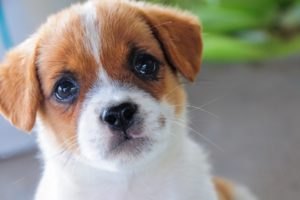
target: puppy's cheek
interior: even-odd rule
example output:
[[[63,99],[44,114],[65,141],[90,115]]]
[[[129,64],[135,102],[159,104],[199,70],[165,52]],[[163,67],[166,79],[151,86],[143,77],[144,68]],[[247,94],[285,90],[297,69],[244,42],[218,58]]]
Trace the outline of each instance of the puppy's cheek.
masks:
[[[173,108],[176,119],[177,118],[181,117],[184,113],[186,104],[186,94],[184,89],[179,79],[173,72],[169,71],[168,70],[165,74],[164,79],[164,92],[163,90],[162,95],[159,100],[168,104]]]
[[[105,142],[105,134],[102,132],[105,132],[106,128],[101,125],[99,117],[99,113],[97,112],[97,108],[94,106],[90,105],[88,106],[84,106],[81,113],[78,123],[78,138],[79,148],[81,153],[83,157],[90,159],[102,158],[105,151],[105,147],[107,146],[107,142]]]
[[[149,94],[148,94],[143,91],[136,91],[134,95],[131,96],[133,102],[135,102],[139,107],[139,115],[143,120],[143,125],[142,123],[143,131],[143,135],[147,137],[152,138],[161,135],[160,132],[166,127],[166,123],[161,123],[161,120],[165,121],[168,115],[172,114],[171,107],[155,99]]]
[[[175,112],[176,117],[179,117],[184,113],[186,104],[186,95],[184,91],[181,86],[178,85],[178,87],[168,99],[168,103],[172,105]]]
[[[173,108],[169,105],[165,103],[156,103],[156,104],[146,107],[147,108],[145,116],[145,134],[150,137],[155,137],[153,138],[158,139],[165,136],[166,129],[168,129],[169,125],[169,120],[174,117],[172,117],[174,112]]]

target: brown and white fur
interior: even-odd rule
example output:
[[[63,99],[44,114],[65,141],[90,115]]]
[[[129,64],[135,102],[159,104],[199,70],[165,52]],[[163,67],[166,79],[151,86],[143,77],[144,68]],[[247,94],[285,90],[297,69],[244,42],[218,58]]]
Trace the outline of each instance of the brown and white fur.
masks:
[[[200,68],[202,49],[201,28],[197,19],[188,13],[165,7],[140,2],[124,1],[95,0],[72,6],[50,17],[44,25],[26,41],[9,52],[0,67],[0,112],[19,129],[30,132],[35,126],[38,133],[38,141],[44,160],[44,171],[35,198],[37,200],[142,200],[250,200],[254,199],[247,191],[221,179],[213,178],[207,161],[205,152],[188,137],[185,93],[180,80],[182,76],[190,81],[194,81]],[[101,119],[101,115],[107,108],[119,105],[125,102],[129,102],[136,105],[137,109],[133,123],[127,131],[128,138],[124,140],[123,132],[113,130]],[[130,60],[132,52],[141,52],[146,53],[156,60],[159,67],[156,78],[144,78],[136,74]],[[66,76],[72,76],[78,87],[78,94],[72,102],[61,102],[53,95],[58,81]]]

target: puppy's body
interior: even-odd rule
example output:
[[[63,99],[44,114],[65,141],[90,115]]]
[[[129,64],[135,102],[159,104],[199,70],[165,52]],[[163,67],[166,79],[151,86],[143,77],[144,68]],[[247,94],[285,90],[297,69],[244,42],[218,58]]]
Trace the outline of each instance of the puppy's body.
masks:
[[[185,93],[180,81],[182,76],[191,81],[195,79],[200,67],[202,49],[201,30],[197,19],[190,15],[176,10],[140,3],[124,1],[90,1],[84,4],[77,4],[53,16],[42,26],[38,32],[25,42],[10,52],[0,69],[0,110],[14,125],[23,130],[30,131],[36,123],[39,143],[45,163],[43,176],[37,191],[36,200],[63,200],[67,199],[78,200],[86,199],[125,200],[146,199],[165,200],[252,200],[251,195],[241,189],[237,189],[225,181],[215,180],[211,176],[204,151],[188,137],[187,123],[185,107],[186,102]]]

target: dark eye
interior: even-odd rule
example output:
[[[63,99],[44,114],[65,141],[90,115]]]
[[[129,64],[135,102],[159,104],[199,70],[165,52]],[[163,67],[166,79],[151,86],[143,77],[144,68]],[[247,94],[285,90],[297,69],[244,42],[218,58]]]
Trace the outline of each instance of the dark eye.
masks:
[[[141,54],[136,54],[133,59],[133,69],[136,74],[140,77],[144,79],[152,80],[156,80],[159,71],[159,67],[160,63],[152,56],[148,54],[143,53]]]
[[[79,92],[79,88],[78,84],[74,79],[70,78],[63,78],[57,82],[54,92],[54,95],[57,101],[64,103],[72,103],[77,97]]]

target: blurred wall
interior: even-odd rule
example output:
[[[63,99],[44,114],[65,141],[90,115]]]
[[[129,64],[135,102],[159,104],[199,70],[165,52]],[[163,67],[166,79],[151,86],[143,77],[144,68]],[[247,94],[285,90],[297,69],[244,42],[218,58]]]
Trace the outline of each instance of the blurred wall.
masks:
[[[7,27],[7,31],[9,35],[12,45],[16,45],[24,40],[38,28],[40,24],[44,22],[49,14],[54,13],[59,10],[79,0],[2,0],[0,1],[3,12],[3,14]],[[7,157],[26,151],[30,149],[35,148],[34,136],[30,135],[24,134],[14,128],[1,117],[0,118],[0,159]],[[1,61],[6,51],[3,41],[0,41],[0,56]]]

